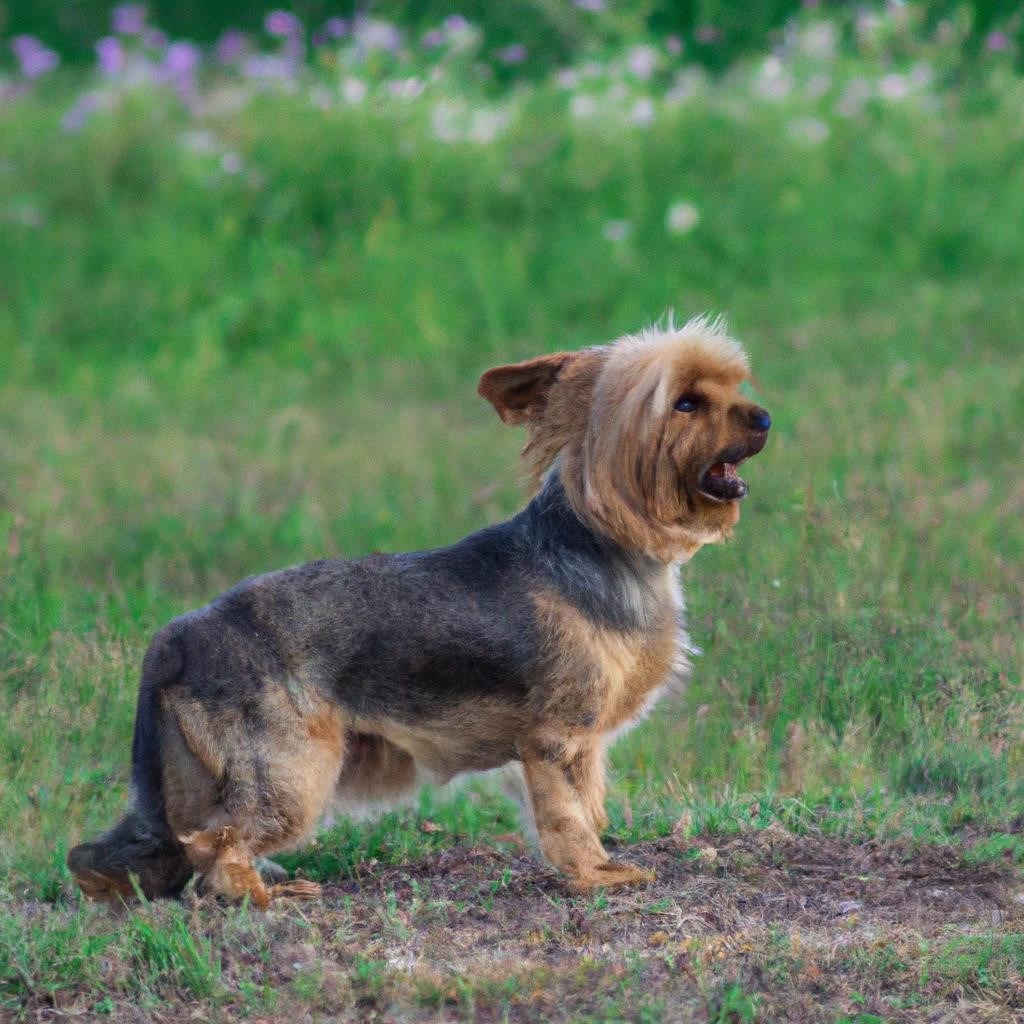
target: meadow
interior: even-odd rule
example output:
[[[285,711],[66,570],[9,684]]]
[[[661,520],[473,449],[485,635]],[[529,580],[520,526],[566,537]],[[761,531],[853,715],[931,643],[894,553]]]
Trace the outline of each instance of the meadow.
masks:
[[[1024,1004],[1024,936],[1018,864],[1024,857],[1024,483],[1019,466],[1024,417],[1024,81],[999,54],[969,76],[953,64],[954,43],[906,37],[886,22],[856,51],[843,48],[808,14],[782,51],[712,78],[654,44],[501,88],[474,81],[471,47],[454,42],[426,68],[401,55],[346,51],[281,77],[206,66],[147,79],[141,49],[114,68],[2,80],[0,121],[0,1020],[78,1015],[137,1021],[192,1011],[210,1019],[759,1020],[1012,1020]],[[575,898],[520,847],[514,809],[486,780],[455,792],[424,791],[416,806],[369,823],[339,822],[283,864],[329,884],[324,905],[251,912],[195,899],[116,912],[79,903],[63,863],[68,846],[109,826],[125,802],[137,669],[151,631],[247,575],[312,559],[438,546],[514,512],[526,497],[517,434],[474,394],[480,372],[503,361],[608,341],[669,312],[723,314],[752,357],[759,397],[775,420],[768,448],[745,472],[752,489],[733,543],[704,550],[682,571],[698,658],[692,686],[614,747],[610,843],[660,872],[650,890]]]

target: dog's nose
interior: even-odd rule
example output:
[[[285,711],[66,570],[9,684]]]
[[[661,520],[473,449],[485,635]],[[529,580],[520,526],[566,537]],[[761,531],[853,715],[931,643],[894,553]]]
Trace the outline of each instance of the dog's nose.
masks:
[[[771,425],[771,417],[767,411],[760,407],[756,407],[750,411],[750,423],[753,429],[760,431],[767,431]]]

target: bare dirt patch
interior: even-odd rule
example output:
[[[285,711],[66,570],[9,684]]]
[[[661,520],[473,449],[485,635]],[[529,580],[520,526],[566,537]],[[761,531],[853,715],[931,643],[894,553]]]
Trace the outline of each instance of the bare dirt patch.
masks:
[[[103,1019],[171,1020],[196,1011],[205,1019],[302,1020],[659,1021],[1013,1021],[1024,1015],[1024,883],[1010,864],[968,864],[962,848],[800,836],[773,827],[736,835],[660,840],[615,850],[616,856],[657,871],[656,881],[637,889],[580,896],[568,894],[557,878],[520,850],[462,846],[398,868],[367,865],[358,878],[326,886],[322,902],[280,904],[264,916],[252,912],[249,938],[236,913],[194,899],[190,925],[212,940],[223,962],[217,996],[199,1000],[170,984],[144,1009],[118,998]],[[55,999],[35,993],[24,1002],[24,1014],[39,1019],[92,1016],[97,993],[69,989]],[[114,963],[107,972],[112,980],[124,974]]]

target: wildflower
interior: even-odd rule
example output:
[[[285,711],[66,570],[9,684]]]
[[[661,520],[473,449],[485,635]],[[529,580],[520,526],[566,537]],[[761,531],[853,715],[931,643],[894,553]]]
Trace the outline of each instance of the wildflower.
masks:
[[[671,55],[676,57],[681,55],[683,51],[683,40],[677,35],[670,35],[665,40],[665,47],[667,52]]]
[[[655,107],[653,101],[648,97],[644,97],[637,100],[630,113],[630,118],[631,122],[637,125],[645,126],[651,124],[655,118]]]
[[[173,79],[180,81],[191,78],[195,73],[199,65],[200,55],[199,48],[193,43],[178,41],[170,45],[165,53],[164,66],[166,70]]]
[[[413,76],[406,79],[395,80],[388,83],[388,91],[391,96],[403,99],[413,99],[421,95],[424,90],[425,86],[422,80],[417,77]]]
[[[363,52],[383,51],[395,53],[401,48],[402,38],[400,30],[394,25],[389,22],[367,17],[361,17],[356,22],[353,28],[353,38]]]
[[[659,57],[657,50],[653,46],[639,45],[630,48],[627,57],[627,66],[631,74],[642,81],[648,80],[657,68]]]
[[[704,74],[698,67],[687,67],[677,72],[670,87],[667,91],[664,98],[667,104],[674,106],[687,101],[692,98],[700,91],[704,84]]]
[[[146,27],[142,35],[143,46],[149,49],[161,51],[167,46],[169,40],[165,32],[155,28]]]
[[[220,36],[215,48],[215,53],[218,61],[225,65],[231,65],[239,61],[249,49],[248,37],[242,32],[236,29],[229,29]]]
[[[559,70],[556,74],[556,81],[560,88],[571,90],[577,88],[580,82],[580,75],[573,69],[569,68],[565,68]]]
[[[992,52],[1003,52],[1010,48],[1010,38],[1006,33],[999,31],[992,31],[986,38],[985,44],[987,49]]]
[[[800,33],[798,45],[801,52],[814,59],[821,61],[830,61],[835,58],[838,44],[838,28],[830,21],[822,20],[813,23]]]
[[[797,141],[812,144],[818,144],[826,140],[829,134],[828,125],[820,119],[809,117],[795,119],[789,123],[787,130],[790,137]]]
[[[279,10],[268,12],[264,21],[264,27],[267,33],[274,36],[284,38],[297,35],[302,32],[302,26],[297,16],[290,12]]]
[[[519,43],[515,43],[499,49],[496,54],[498,60],[504,64],[509,66],[521,64],[527,59],[528,51],[525,45]]]
[[[606,240],[614,242],[623,242],[629,238],[632,233],[632,225],[630,221],[622,219],[608,220],[603,226],[602,231],[603,236]]]
[[[102,37],[95,45],[100,70],[102,74],[109,76],[116,76],[124,69],[124,51],[120,40],[115,37]]]
[[[879,94],[887,100],[898,101],[906,98],[910,91],[909,85],[905,76],[897,73],[891,73],[882,77],[879,83]]]
[[[428,49],[436,48],[444,44],[446,37],[445,33],[442,29],[436,28],[428,31],[421,37],[421,46]]]
[[[494,141],[497,136],[507,127],[510,119],[509,115],[504,111],[481,109],[473,112],[466,135],[469,140],[482,144],[487,144]]]
[[[791,92],[793,85],[792,79],[777,56],[772,55],[763,60],[753,85],[754,92],[764,99],[775,100],[783,99]]]
[[[338,17],[331,17],[324,23],[324,30],[329,37],[334,38],[342,38],[349,32],[349,22],[345,19]]]
[[[582,10],[594,13],[598,13],[605,10],[605,0],[574,0],[574,5]]]
[[[848,82],[844,91],[836,105],[836,112],[845,117],[854,117],[859,115],[872,94],[872,87],[864,77],[855,77]]]
[[[593,96],[584,94],[578,94],[573,96],[570,102],[570,114],[575,118],[588,118],[594,116],[597,112],[597,103]]]
[[[721,37],[721,33],[715,26],[708,24],[704,24],[696,27],[694,31],[694,38],[699,42],[705,45],[711,45],[718,42]]]
[[[82,130],[91,114],[102,106],[102,100],[100,94],[96,92],[86,92],[80,96],[75,103],[65,114],[61,120],[60,125],[63,132],[76,133]]]
[[[467,19],[461,15],[456,14],[444,18],[443,27],[446,33],[453,35],[465,31],[471,27]]]
[[[111,22],[114,33],[124,35],[141,35],[145,28],[146,14],[145,5],[129,3],[116,6],[111,13]]]
[[[693,203],[686,201],[679,201],[672,204],[666,213],[665,226],[667,231],[672,234],[685,234],[690,232],[698,225],[700,218],[699,211]]]
[[[352,77],[348,77],[341,83],[341,94],[343,99],[348,103],[354,105],[361,103],[367,94],[368,88],[365,82],[360,79]]]
[[[235,151],[228,151],[222,157],[220,161],[220,165],[225,174],[232,175],[239,173],[242,169],[243,165],[241,158]]]
[[[33,79],[40,77],[52,70],[59,64],[59,56],[34,37],[29,35],[20,35],[12,39],[10,46],[18,62],[21,72],[26,78]]]
[[[269,80],[290,81],[294,78],[296,71],[296,65],[293,59],[277,55],[255,54],[248,57],[242,65],[242,73],[246,78],[256,80]]]

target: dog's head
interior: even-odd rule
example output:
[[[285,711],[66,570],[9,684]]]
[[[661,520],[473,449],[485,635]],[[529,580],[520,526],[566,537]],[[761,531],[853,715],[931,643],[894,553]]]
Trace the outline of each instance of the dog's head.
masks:
[[[690,556],[700,545],[728,537],[739,517],[738,504],[748,489],[736,468],[763,448],[771,421],[767,412],[741,394],[740,385],[751,375],[746,355],[719,325],[699,318],[678,329],[648,330],[601,347],[550,355],[490,370],[482,376],[479,389],[507,423],[527,425],[530,437],[524,452],[538,479],[555,462],[570,501],[582,517],[623,546],[667,561]]]

